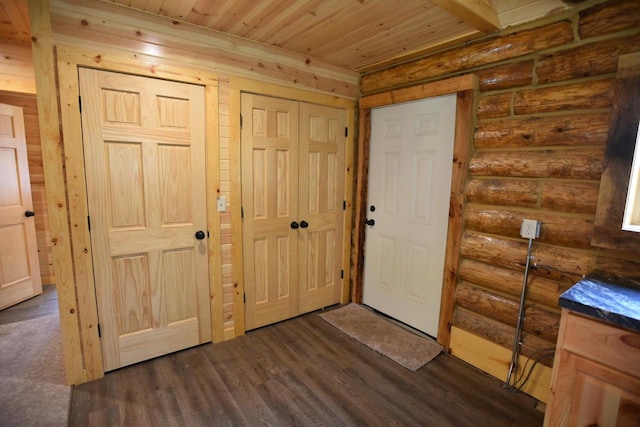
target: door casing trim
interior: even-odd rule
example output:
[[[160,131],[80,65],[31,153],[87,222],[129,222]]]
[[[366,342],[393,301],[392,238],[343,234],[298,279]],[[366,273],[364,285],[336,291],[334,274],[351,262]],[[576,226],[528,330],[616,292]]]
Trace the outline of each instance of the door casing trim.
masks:
[[[384,106],[444,95],[457,94],[452,180],[445,261],[437,341],[448,351],[453,317],[455,290],[460,253],[460,245],[462,230],[464,202],[464,190],[468,177],[469,163],[472,151],[474,120],[473,108],[474,94],[478,87],[477,75],[468,74],[462,76],[429,83],[402,88],[363,97],[359,100],[359,128],[354,229],[353,269],[352,276],[353,286],[351,298],[354,303],[362,304],[366,208],[368,192],[369,148],[371,133],[371,108]]]

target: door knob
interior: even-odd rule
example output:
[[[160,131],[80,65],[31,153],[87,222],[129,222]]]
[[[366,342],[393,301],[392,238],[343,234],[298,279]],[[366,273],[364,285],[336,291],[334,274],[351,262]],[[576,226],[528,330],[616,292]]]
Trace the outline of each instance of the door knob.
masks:
[[[195,238],[199,240],[203,240],[205,237],[205,232],[201,230],[200,230],[195,233]]]
[[[373,219],[367,219],[366,222],[367,225],[370,226],[374,226],[375,224],[375,220]]]
[[[305,221],[304,220],[300,222],[300,227],[302,228],[306,228],[310,225]]]
[[[24,217],[31,217],[35,216],[35,212],[31,211],[26,211],[24,215],[26,216]]]
[[[299,228],[299,224],[297,222],[293,221],[290,225],[291,229],[297,229]]]

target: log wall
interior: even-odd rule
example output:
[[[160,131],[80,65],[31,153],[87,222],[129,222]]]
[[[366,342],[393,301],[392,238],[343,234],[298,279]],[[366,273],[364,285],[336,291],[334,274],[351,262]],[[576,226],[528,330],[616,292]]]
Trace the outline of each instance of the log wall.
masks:
[[[448,327],[462,332],[452,334],[451,351],[484,370],[498,376],[506,374],[509,360],[497,354],[512,348],[528,242],[518,235],[522,218],[538,219],[543,223],[540,238],[533,243],[533,266],[530,270],[525,315],[523,354],[529,356],[542,349],[555,347],[559,322],[558,295],[595,268],[604,268],[612,272],[640,278],[640,253],[606,250],[592,246],[594,224],[617,79],[616,74],[619,56],[640,51],[640,2],[633,0],[611,1],[587,1],[560,15],[545,18],[480,41],[362,76],[360,89],[365,96],[470,73],[478,75],[479,88],[475,95],[474,134],[468,180],[465,187],[464,226],[460,236],[460,262],[457,266],[454,313]],[[457,337],[474,336],[487,345],[480,346],[455,341]],[[551,366],[553,360],[545,359],[542,363]],[[627,124],[637,128],[637,122]]]

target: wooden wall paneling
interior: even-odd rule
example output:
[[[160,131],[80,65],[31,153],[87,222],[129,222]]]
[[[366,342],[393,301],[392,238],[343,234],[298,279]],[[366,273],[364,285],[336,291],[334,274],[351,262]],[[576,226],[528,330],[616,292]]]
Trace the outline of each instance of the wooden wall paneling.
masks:
[[[241,211],[238,207],[242,206],[241,189],[241,125],[240,120],[241,108],[240,101],[241,93],[245,92],[294,100],[345,109],[347,116],[346,124],[351,128],[355,125],[355,100],[347,98],[312,92],[304,89],[289,87],[241,77],[230,77],[229,99],[230,134],[231,204],[236,207],[231,214],[234,300],[234,336],[240,336],[245,334],[244,315],[244,291],[242,229],[242,216]],[[345,278],[341,295],[341,303],[348,303],[349,287],[349,250],[351,242],[351,231],[347,229],[353,210],[351,201],[352,183],[348,180],[353,179],[353,165],[354,159],[353,155],[354,145],[355,132],[350,129],[346,145],[347,155],[345,159],[345,200],[347,200],[347,208],[345,212],[345,224],[343,260],[342,264],[345,268]]]
[[[0,39],[0,90],[14,92],[36,94],[36,83],[34,73],[34,64],[30,42],[21,42],[5,39]]]
[[[209,275],[212,342],[216,343],[224,340],[223,292],[222,279],[221,234],[220,214],[217,208],[217,198],[221,195],[220,184],[220,150],[218,124],[219,113],[218,109],[219,101],[217,85],[207,85],[205,89],[205,116],[206,122],[205,143],[207,160],[206,177],[208,237],[209,241]]]
[[[98,318],[94,279],[91,240],[87,219],[89,214],[87,205],[82,128],[80,115],[78,73],[76,64],[66,61],[61,57],[58,63],[58,84],[60,100],[60,113],[63,133],[68,206],[71,226],[71,243],[76,285],[77,310],[85,374],[84,382],[103,377],[102,349],[98,331]]]
[[[451,354],[490,374],[499,379],[506,379],[508,369],[511,358],[511,350],[503,347],[483,337],[454,326],[452,327]],[[538,364],[534,370],[530,380],[523,389],[524,392],[544,402],[548,399],[551,381],[552,369],[544,364]],[[518,375],[529,359],[526,355],[521,354],[518,361]],[[510,335],[512,341],[513,334]]]
[[[61,328],[62,343],[67,383],[72,384],[84,382],[85,378],[76,295],[76,286],[72,264],[72,257],[64,175],[63,152],[59,126],[58,104],[55,75],[55,65],[51,35],[49,9],[49,1],[29,0],[29,6],[31,23],[38,105],[46,192],[51,232]]]
[[[513,103],[514,113],[518,115],[550,112],[565,111],[575,109],[583,109],[606,108],[611,107],[614,90],[614,79],[592,80],[591,81],[567,84],[561,87],[554,86],[531,89],[527,89],[519,91],[515,94]]]
[[[354,229],[353,268],[353,281],[352,300],[357,303],[362,303],[364,244],[364,224],[366,213],[368,164],[370,129],[370,112],[371,108],[453,93],[457,93],[455,145],[454,149],[452,183],[445,264],[443,275],[443,288],[437,341],[448,349],[450,334],[450,324],[453,313],[455,287],[459,256],[459,245],[462,226],[462,214],[464,203],[464,189],[468,176],[473,130],[473,96],[478,84],[476,76],[466,75],[443,81],[404,88],[360,98],[360,121],[355,221]]]
[[[318,60],[312,60],[304,55],[289,53],[281,49],[251,42],[222,33],[213,33],[206,29],[173,21],[104,2],[93,1],[89,3],[79,0],[53,0],[51,14],[54,33],[60,43],[82,46],[100,46],[100,51],[107,51],[110,46],[118,46],[120,51],[125,51],[131,54],[144,54],[157,63],[169,63],[173,61],[188,63],[196,67],[218,73],[229,73],[235,76],[246,77],[353,98],[358,96],[358,74]]]

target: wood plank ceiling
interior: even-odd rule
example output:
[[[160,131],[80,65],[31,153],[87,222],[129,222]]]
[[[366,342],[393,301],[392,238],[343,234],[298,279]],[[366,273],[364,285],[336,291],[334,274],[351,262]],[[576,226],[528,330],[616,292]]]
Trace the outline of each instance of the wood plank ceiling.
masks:
[[[500,29],[564,10],[575,0],[328,0],[101,0],[178,21],[185,22],[302,54],[355,71],[364,72],[397,63],[476,38]],[[27,0],[0,0],[0,37],[28,43],[30,39]]]

